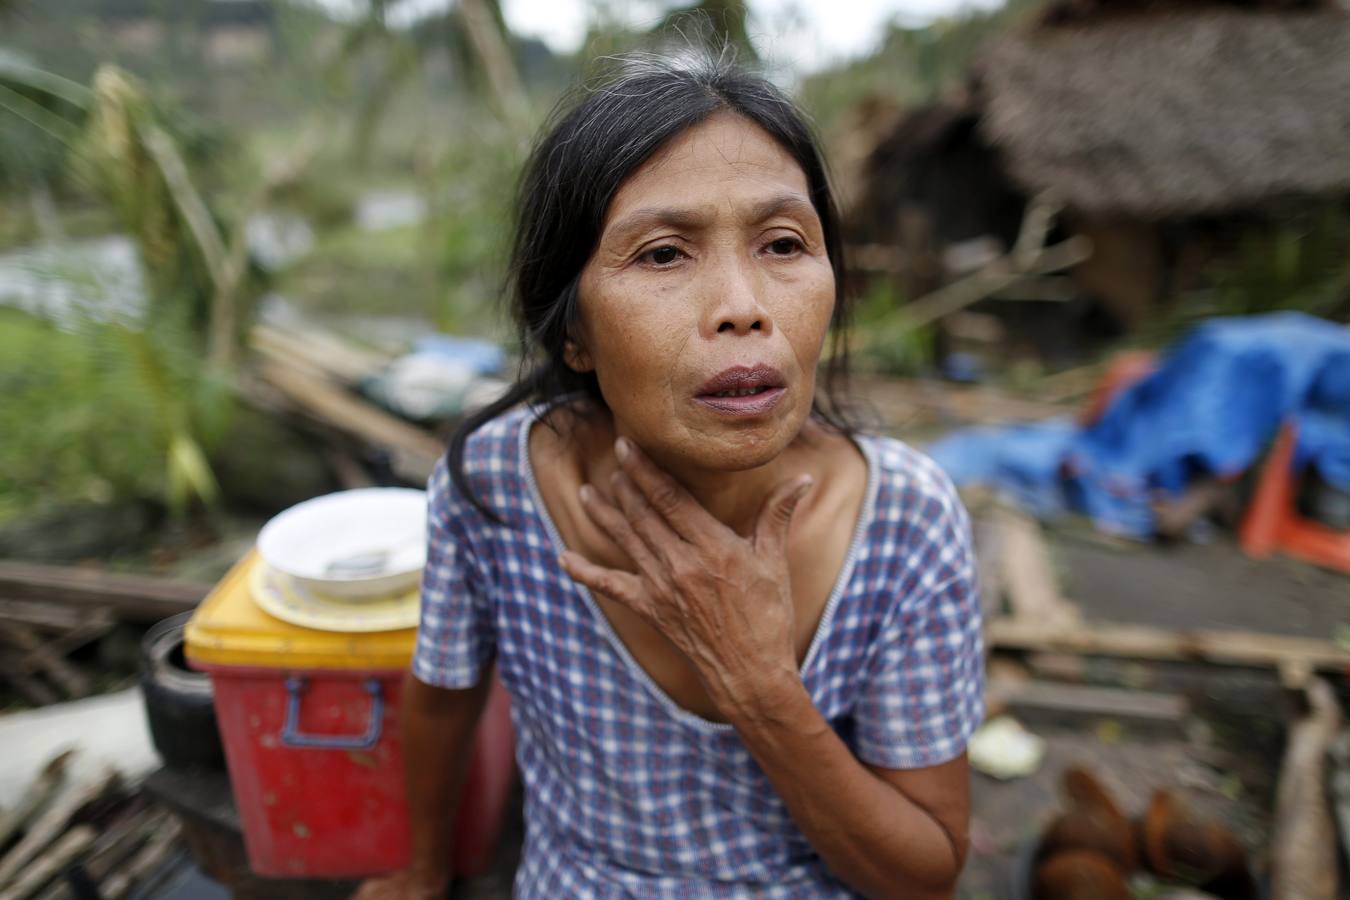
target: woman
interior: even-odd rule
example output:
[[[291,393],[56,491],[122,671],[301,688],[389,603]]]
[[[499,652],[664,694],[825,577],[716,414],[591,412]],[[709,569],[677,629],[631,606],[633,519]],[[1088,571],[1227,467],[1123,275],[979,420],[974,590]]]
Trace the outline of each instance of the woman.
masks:
[[[827,333],[845,314],[838,221],[817,149],[799,114],[774,87],[723,62],[634,64],[561,117],[534,151],[523,180],[513,261],[514,301],[527,358],[541,362],[505,399],[465,424],[429,483],[430,541],[418,643],[405,698],[404,740],[415,838],[412,868],[364,886],[363,896],[444,896],[449,826],[466,747],[494,665],[510,694],[526,795],[526,843],[514,890],[519,897],[950,897],[967,850],[968,782],[964,745],[982,712],[980,626],[966,516],[949,482],[929,461],[897,441],[854,433],[816,398],[815,373]]]

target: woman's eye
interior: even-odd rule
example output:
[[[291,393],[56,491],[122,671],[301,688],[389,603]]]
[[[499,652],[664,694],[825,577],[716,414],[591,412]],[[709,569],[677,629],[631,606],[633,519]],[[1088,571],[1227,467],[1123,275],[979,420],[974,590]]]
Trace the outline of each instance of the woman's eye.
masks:
[[[660,266],[664,266],[669,265],[677,261],[680,255],[680,251],[674,246],[667,245],[652,249],[643,254],[643,260],[652,264]]]
[[[785,256],[794,254],[801,248],[801,244],[797,239],[784,237],[775,240],[770,243],[768,248],[772,254]]]

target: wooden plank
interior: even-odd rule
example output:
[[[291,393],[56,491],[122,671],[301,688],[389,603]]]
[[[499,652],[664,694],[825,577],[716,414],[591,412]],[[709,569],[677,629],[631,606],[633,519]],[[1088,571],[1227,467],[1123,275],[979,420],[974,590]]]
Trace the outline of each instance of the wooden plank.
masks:
[[[1042,537],[1040,523],[1024,514],[1007,508],[1000,508],[994,518],[1003,533],[1002,576],[1012,613],[1017,618],[1036,623],[1038,627],[1054,630],[1076,627],[1081,621],[1081,615],[1075,605],[1066,599],[1060,590],[1047,547]]]
[[[66,832],[47,850],[36,858],[9,887],[0,892],[0,900],[23,900],[47,884],[89,847],[94,840],[96,832],[92,826],[80,825]]]
[[[250,343],[255,350],[267,358],[281,363],[294,365],[298,362],[302,367],[349,385],[355,384],[372,374],[390,361],[390,356],[358,347],[333,335],[315,331],[302,334],[290,332],[271,326],[257,325],[250,332]]]
[[[28,820],[45,806],[65,782],[67,765],[75,754],[72,749],[59,754],[49,761],[12,809],[0,811],[0,847],[6,846],[13,835],[27,827]]]
[[[1000,522],[987,518],[976,519],[972,527],[976,558],[977,582],[979,586],[983,616],[988,619],[1002,614],[1005,585],[1002,575],[1007,544],[1005,531]]]
[[[1342,856],[1350,861],[1350,731],[1343,730],[1340,736],[1333,744],[1329,757],[1332,767],[1329,782],[1329,792],[1340,838]]]
[[[10,684],[28,702],[36,706],[44,706],[58,702],[61,698],[53,689],[40,680],[33,677],[20,666],[17,652],[0,645],[0,678]]]
[[[1344,670],[1350,667],[1350,652],[1333,642],[1319,639],[1234,631],[1208,630],[1175,631],[1149,626],[1103,622],[1084,623],[1069,629],[1048,630],[1039,622],[1000,616],[986,623],[986,641],[992,647],[1022,650],[1060,652],[1166,661],[1200,661],[1208,663],[1278,669],[1281,664],[1302,663],[1314,670]]]
[[[379,408],[324,380],[275,362],[265,361],[258,366],[257,372],[266,382],[280,391],[306,414],[393,454],[396,466],[413,477],[425,479],[445,450],[443,443],[434,435]]]
[[[1292,726],[1277,785],[1275,815],[1270,849],[1271,867],[1271,897],[1275,900],[1333,900],[1340,896],[1334,824],[1327,794],[1326,764],[1327,754],[1341,727],[1343,715],[1331,685],[1320,679],[1312,679],[1306,692],[1310,708],[1308,714]]]
[[[150,624],[172,615],[193,609],[211,591],[211,585],[188,582],[152,576],[123,574],[82,567],[58,566],[0,559],[0,595],[9,600],[62,604],[70,606],[90,608],[102,607],[119,620]]]
[[[23,651],[24,655],[17,660],[18,667],[26,673],[38,670],[45,671],[49,679],[65,691],[69,698],[76,699],[87,695],[91,689],[88,679],[56,649],[38,637],[31,627],[23,624],[0,622],[0,638]]]
[[[104,637],[115,625],[114,619],[101,609],[97,609],[88,623],[68,630],[49,639],[46,645],[51,651],[63,655],[67,655],[91,642]]]
[[[153,834],[147,842],[126,865],[121,868],[99,886],[99,894],[107,900],[121,900],[128,895],[138,882],[150,874],[171,853],[181,834],[181,826],[176,820],[170,820],[157,833]]]
[[[97,882],[110,878],[117,871],[144,845],[148,838],[159,832],[171,822],[171,814],[159,807],[144,806],[111,822],[102,832],[83,863],[86,872],[91,879]]]
[[[1179,695],[1155,692],[1026,680],[1014,684],[1000,685],[1001,697],[1009,709],[1072,715],[1097,716],[1172,724],[1183,722],[1189,713],[1189,703]]]
[[[1023,269],[1012,266],[1007,258],[1002,258],[959,280],[951,283],[902,307],[907,328],[916,329],[973,304],[992,295],[1009,289],[1029,276],[1045,275],[1070,268],[1091,257],[1092,244],[1085,238],[1075,236],[1040,250]]]
[[[87,620],[88,613],[82,610],[52,605],[48,603],[27,601],[7,600],[0,600],[0,621],[13,622],[46,629],[61,631],[78,627]]]
[[[100,776],[83,784],[73,786],[35,820],[24,836],[0,861],[0,889],[9,886],[24,869],[65,830],[73,816],[90,803],[115,787],[118,782],[118,775],[109,768]]]

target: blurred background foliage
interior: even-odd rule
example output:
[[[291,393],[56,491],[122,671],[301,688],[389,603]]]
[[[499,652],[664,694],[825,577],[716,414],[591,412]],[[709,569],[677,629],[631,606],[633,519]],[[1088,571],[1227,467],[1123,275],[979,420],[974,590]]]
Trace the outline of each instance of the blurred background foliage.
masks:
[[[901,110],[963,89],[977,48],[1033,13],[1038,0],[1009,0],[1005,7],[943,18],[922,27],[889,24],[873,53],[804,75],[785,69],[756,46],[756,24],[740,0],[656,3],[660,15],[638,27],[610,0],[593,0],[582,48],[570,56],[509,32],[497,0],[458,0],[413,17],[399,0],[357,0],[341,6],[292,0],[65,0],[58,9],[42,0],[0,0],[0,387],[6,397],[0,431],[0,520],[63,501],[128,499],[178,513],[210,506],[222,496],[212,474],[239,410],[229,378],[233,350],[259,315],[304,315],[367,342],[437,330],[507,341],[508,325],[497,313],[516,174],[531,137],[565,87],[606,54],[705,40],[731,43],[745,59],[760,59],[799,97],[832,147],[847,142],[853,112],[879,100]],[[1188,299],[1176,315],[1186,317],[1289,305],[1327,313],[1345,310],[1347,217],[1327,215],[1251,236],[1238,264]],[[934,366],[934,333],[895,325],[894,314],[907,297],[895,281],[860,282],[860,328],[895,328],[896,339],[862,359],[863,366],[889,373],[927,372]],[[119,288],[89,258],[131,247],[137,262]]]

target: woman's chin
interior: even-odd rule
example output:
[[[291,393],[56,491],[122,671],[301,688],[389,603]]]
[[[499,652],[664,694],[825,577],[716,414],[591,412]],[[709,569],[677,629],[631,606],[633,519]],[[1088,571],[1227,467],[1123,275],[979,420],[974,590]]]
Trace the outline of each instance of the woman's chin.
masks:
[[[681,450],[691,464],[704,469],[727,471],[744,471],[768,464],[784,452],[797,436],[805,416],[776,416],[759,421],[745,419],[699,428]]]

